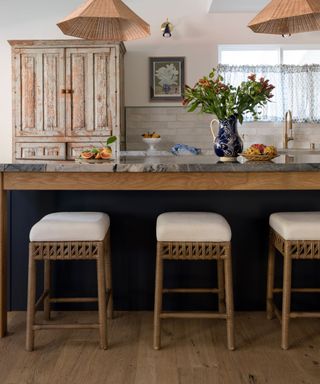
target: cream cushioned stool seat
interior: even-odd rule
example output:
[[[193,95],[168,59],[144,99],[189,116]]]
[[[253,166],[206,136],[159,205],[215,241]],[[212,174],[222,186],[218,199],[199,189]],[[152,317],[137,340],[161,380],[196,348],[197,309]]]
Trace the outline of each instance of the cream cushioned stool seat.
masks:
[[[45,216],[33,226],[30,232],[29,253],[28,292],[27,326],[26,339],[26,349],[31,352],[34,348],[35,331],[41,330],[62,329],[99,329],[100,335],[100,346],[103,350],[108,348],[107,331],[107,317],[112,318],[113,309],[111,263],[110,236],[110,219],[107,214],[98,212],[58,212]],[[52,297],[51,282],[51,264],[55,262],[66,261],[70,262],[74,260],[94,261],[97,269],[97,297]],[[49,323],[50,317],[51,303],[69,303],[72,302],[96,302],[98,306],[98,312],[99,318],[98,322],[87,324],[83,323],[65,324]],[[36,296],[37,273],[36,269],[39,262],[44,263],[44,289],[38,300]],[[45,322],[40,322],[35,316],[37,310],[43,306]]]
[[[231,230],[229,225],[222,215],[210,212],[167,212],[158,216],[156,228],[157,244],[157,251],[154,312],[154,338],[153,345],[156,350],[161,349],[161,320],[171,318],[184,318],[221,319],[226,320],[227,330],[227,343],[230,350],[234,350],[234,320],[231,245]],[[174,288],[163,287],[164,265],[171,261],[181,261],[185,264],[189,261],[217,261],[217,288],[178,287]],[[163,294],[180,294],[218,294],[218,312],[189,311],[185,312],[179,311],[164,311],[162,306]]]
[[[110,219],[107,214],[98,212],[60,212],[54,213],[45,216],[33,226],[30,232],[30,242],[55,241],[61,242],[64,241],[102,241],[108,231],[110,224]]]
[[[271,227],[280,235],[286,240],[320,240],[320,212],[285,212],[283,213],[275,213],[270,216],[269,222]]]
[[[223,216],[215,213],[205,212],[168,212],[160,215],[157,220],[157,225],[156,232],[158,241],[190,242],[229,242],[231,239],[231,229],[228,223]]]
[[[291,310],[291,294],[294,293],[306,294],[311,293],[320,293],[320,287],[312,288],[296,287],[292,288],[292,263],[300,261],[306,262],[309,260],[320,260],[320,212],[281,212],[272,214],[269,219],[270,229],[268,265],[267,302],[267,316],[270,320],[276,315],[280,320],[282,329],[281,336],[281,346],[285,351],[289,346],[289,326],[290,320],[298,317],[307,318],[320,318],[320,312],[301,312]],[[275,286],[275,255],[281,255],[283,259],[283,269],[282,288]],[[282,309],[278,308],[274,299],[275,294],[282,294]]]

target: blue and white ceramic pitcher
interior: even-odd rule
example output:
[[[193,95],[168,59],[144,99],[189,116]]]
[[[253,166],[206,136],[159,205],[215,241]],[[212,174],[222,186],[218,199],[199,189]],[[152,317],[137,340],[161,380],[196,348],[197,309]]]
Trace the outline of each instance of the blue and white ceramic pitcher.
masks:
[[[243,142],[238,132],[237,125],[238,121],[237,116],[234,115],[229,118],[225,120],[221,120],[213,119],[210,126],[213,137],[214,143],[214,150],[216,154],[220,159],[220,161],[226,162],[231,161],[235,161],[243,149]],[[220,125],[217,136],[214,131],[213,127],[216,122]]]

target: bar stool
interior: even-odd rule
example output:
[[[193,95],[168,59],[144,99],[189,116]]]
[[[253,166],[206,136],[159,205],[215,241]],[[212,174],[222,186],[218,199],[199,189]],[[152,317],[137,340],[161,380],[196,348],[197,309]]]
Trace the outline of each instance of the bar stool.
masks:
[[[297,292],[302,293],[320,293],[320,288],[300,288],[292,289],[291,285],[292,281],[292,260],[312,260],[316,259],[320,260],[320,212],[288,212],[284,213],[275,213],[270,216],[270,232],[268,266],[267,301],[267,315],[268,319],[272,319],[276,314],[282,325],[282,335],[281,346],[284,350],[288,349],[288,340],[289,322],[291,318],[305,317],[306,318],[320,318],[320,312],[301,312],[291,311],[291,293]],[[276,250],[284,257],[283,278],[283,288],[274,288],[274,279],[275,259]],[[282,293],[282,313],[276,306],[273,299],[275,293]]]
[[[109,232],[110,220],[107,214],[95,212],[61,212],[47,215],[32,227],[30,232],[29,255],[28,290],[26,349],[31,352],[34,348],[34,335],[36,330],[65,329],[100,329],[100,345],[101,349],[107,349],[107,325],[106,314],[111,318],[113,313],[110,243],[110,236]],[[50,262],[61,260],[96,260],[97,268],[98,298],[52,298],[50,291]],[[50,320],[50,304],[62,302],[98,302],[99,322],[91,324],[62,324],[36,323],[35,315],[38,308],[43,303],[45,320]],[[36,264],[39,260],[44,262],[44,291],[36,302]]]
[[[227,329],[228,349],[234,350],[234,318],[232,276],[231,245],[231,230],[229,225],[225,219],[220,215],[214,213],[198,212],[168,212],[160,215],[157,220],[156,230],[157,236],[157,250],[154,315],[154,349],[158,350],[161,346],[161,320],[171,318],[201,318],[226,319],[227,325]],[[186,289],[182,288],[172,289],[163,288],[163,265],[165,260],[217,260],[218,278],[218,288],[210,289]],[[219,313],[209,312],[166,312],[162,310],[162,299],[164,293],[211,293],[218,294],[219,302]]]

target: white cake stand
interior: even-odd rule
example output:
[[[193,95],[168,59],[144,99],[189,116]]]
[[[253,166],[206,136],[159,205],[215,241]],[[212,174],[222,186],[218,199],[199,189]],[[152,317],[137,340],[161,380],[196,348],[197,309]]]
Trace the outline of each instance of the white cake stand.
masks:
[[[156,148],[157,145],[161,142],[161,138],[142,138],[143,142],[147,144],[148,145],[147,154],[148,155],[153,155],[157,153],[158,152]]]

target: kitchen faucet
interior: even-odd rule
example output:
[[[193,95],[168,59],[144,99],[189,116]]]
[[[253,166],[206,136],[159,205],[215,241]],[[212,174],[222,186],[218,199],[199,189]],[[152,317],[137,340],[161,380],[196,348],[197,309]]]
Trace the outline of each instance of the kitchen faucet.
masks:
[[[285,122],[283,138],[283,147],[284,149],[288,149],[288,142],[294,140],[293,135],[293,127],[292,114],[291,110],[288,110],[285,115]],[[290,134],[288,134],[288,131],[290,131]]]

